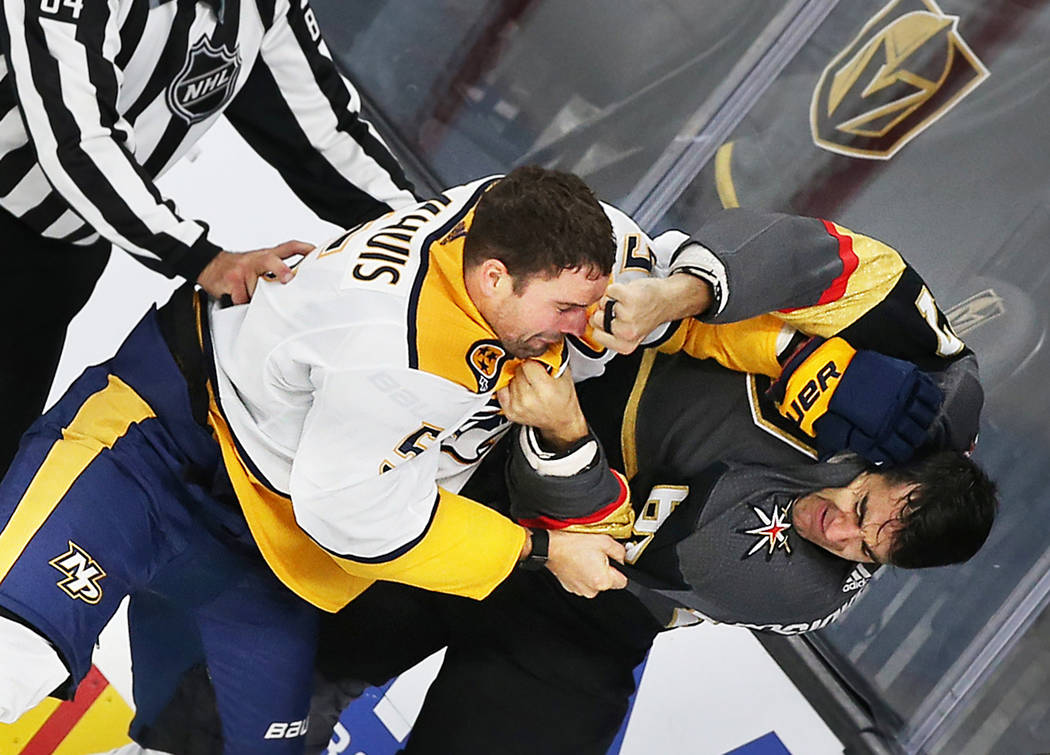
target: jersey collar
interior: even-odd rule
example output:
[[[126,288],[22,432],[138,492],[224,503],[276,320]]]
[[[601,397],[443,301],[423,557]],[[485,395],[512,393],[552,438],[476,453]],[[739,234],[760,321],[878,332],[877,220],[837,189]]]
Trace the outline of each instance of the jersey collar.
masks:
[[[420,369],[447,378],[477,393],[487,393],[502,388],[508,383],[521,360],[508,354],[490,325],[486,322],[467,292],[463,274],[463,244],[473,218],[473,206],[447,234],[430,245],[428,270],[420,292],[416,316],[418,365]],[[559,374],[565,359],[564,343],[550,346],[544,354],[536,358],[554,374]]]

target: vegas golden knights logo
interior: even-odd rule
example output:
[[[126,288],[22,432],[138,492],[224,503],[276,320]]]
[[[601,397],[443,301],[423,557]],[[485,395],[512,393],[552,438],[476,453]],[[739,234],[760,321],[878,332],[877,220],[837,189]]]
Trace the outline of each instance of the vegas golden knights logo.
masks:
[[[874,159],[888,159],[947,112],[990,74],[957,32],[959,17],[945,15],[932,0],[893,0],[866,24],[855,39],[826,66],[820,77],[811,102],[810,118],[813,141],[821,148],[846,155]]]
[[[67,541],[69,548],[67,552],[49,561],[49,564],[65,575],[64,579],[58,582],[57,586],[73,599],[79,599],[93,605],[99,602],[103,593],[99,582],[106,574],[88,553],[71,541]]]
[[[1005,301],[993,288],[987,288],[969,297],[946,312],[947,317],[952,328],[957,335],[964,335],[993,319],[1006,313]]]
[[[484,392],[490,390],[499,374],[502,364],[507,360],[507,353],[498,342],[490,340],[476,341],[468,351],[467,360],[468,364],[478,383],[478,392]]]

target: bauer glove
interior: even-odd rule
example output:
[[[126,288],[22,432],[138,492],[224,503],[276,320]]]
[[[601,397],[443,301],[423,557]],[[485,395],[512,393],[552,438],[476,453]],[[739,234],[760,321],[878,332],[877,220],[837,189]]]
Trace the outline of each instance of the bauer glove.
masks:
[[[770,395],[777,402],[779,411],[814,439],[821,458],[827,458],[842,450],[850,450],[877,464],[905,462],[927,441],[929,429],[943,400],[943,395],[931,378],[912,363],[866,350],[856,351],[843,339],[813,337],[801,345],[785,364],[780,376],[770,388]]]

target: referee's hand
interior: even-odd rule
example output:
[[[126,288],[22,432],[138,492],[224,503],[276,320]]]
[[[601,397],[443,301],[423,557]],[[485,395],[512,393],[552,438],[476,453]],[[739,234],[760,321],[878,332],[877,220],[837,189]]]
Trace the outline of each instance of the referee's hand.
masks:
[[[285,284],[294,277],[293,271],[283,260],[291,256],[305,254],[313,249],[313,245],[300,241],[288,241],[274,247],[242,253],[220,252],[202,271],[197,281],[212,297],[219,298],[229,294],[234,304],[244,304],[250,300],[260,276],[266,276]]]

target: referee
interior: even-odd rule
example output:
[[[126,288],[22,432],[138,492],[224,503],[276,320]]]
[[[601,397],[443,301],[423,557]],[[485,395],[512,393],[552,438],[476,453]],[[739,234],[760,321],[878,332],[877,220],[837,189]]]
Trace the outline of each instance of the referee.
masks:
[[[0,300],[0,320],[6,323],[0,379],[0,475],[7,469],[22,434],[44,407],[70,321],[88,300],[115,244],[158,273],[197,282],[213,296],[230,295],[236,304],[248,300],[259,274],[270,273],[284,282],[292,275],[283,258],[310,248],[298,241],[247,253],[230,253],[209,240],[207,223],[184,217],[157,189],[153,180],[176,162],[222,113],[317,215],[344,228],[416,200],[399,164],[369,124],[359,117],[360,97],[335,68],[308,0],[0,0],[0,236],[3,246],[5,294]]]

